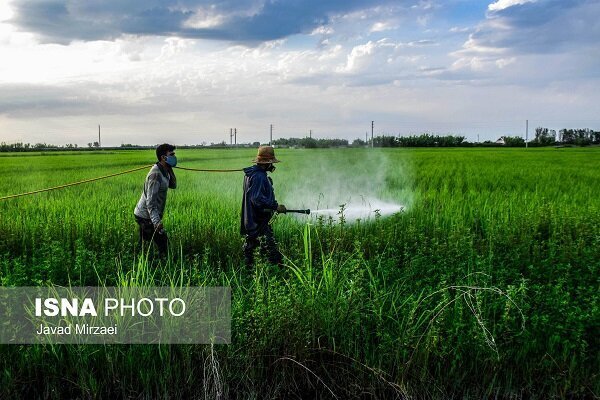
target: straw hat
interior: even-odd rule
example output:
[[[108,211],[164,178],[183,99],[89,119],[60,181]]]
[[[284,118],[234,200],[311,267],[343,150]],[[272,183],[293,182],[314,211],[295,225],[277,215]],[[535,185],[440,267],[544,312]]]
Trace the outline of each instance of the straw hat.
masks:
[[[275,158],[274,148],[271,146],[260,146],[258,149],[257,155],[253,162],[257,164],[264,164],[277,163],[281,161]]]

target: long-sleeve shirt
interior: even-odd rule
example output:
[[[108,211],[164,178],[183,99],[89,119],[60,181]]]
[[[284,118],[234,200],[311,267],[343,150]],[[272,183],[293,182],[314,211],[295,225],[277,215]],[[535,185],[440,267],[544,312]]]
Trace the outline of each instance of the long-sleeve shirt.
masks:
[[[257,165],[243,169],[245,173],[244,181],[240,228],[241,234],[246,234],[253,235],[259,233],[262,227],[269,223],[272,213],[268,210],[276,210],[278,206],[274,193],[272,182],[265,171]]]
[[[158,225],[162,219],[166,203],[168,189],[176,189],[176,178],[173,172],[168,172],[157,162],[150,170],[146,177],[143,191],[134,211],[134,214],[138,217],[151,220],[154,225]]]

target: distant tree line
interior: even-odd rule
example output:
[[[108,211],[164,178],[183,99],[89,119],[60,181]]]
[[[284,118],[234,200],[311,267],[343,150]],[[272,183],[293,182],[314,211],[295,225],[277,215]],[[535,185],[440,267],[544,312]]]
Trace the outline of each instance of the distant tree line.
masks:
[[[319,148],[340,147],[344,147],[349,145],[348,139],[318,139],[307,137],[304,138],[281,138],[272,141],[273,145],[278,146],[300,147],[309,148]]]
[[[35,144],[19,142],[9,144],[5,142],[0,142],[0,152],[16,152],[39,151],[49,149],[76,149],[78,148],[77,144],[67,144],[63,146],[54,145],[45,143],[35,143]]]
[[[127,145],[122,145],[119,147],[104,147],[100,148],[98,142],[88,143],[87,147],[80,147],[76,144],[69,143],[64,145],[57,145],[46,143],[35,143],[35,144],[19,142],[13,143],[0,142],[0,152],[30,152],[53,151],[83,151],[106,150],[112,150],[122,148],[138,148],[142,149],[146,148],[150,148],[150,146]]]
[[[511,147],[524,147],[525,145],[525,141],[522,137],[516,136],[505,136],[500,139],[504,141],[504,146]],[[497,143],[488,141],[486,144],[499,144]],[[501,142],[500,145],[502,145]]]
[[[436,135],[425,133],[418,135],[404,136],[382,135],[374,137],[372,145],[376,147],[495,147],[503,146],[508,147],[525,147],[525,140],[519,136],[501,136],[498,141],[470,142],[466,141],[464,136],[456,135]],[[557,133],[544,127],[536,127],[533,139],[528,142],[528,146],[576,145],[580,146],[600,144],[600,132],[589,129],[562,129]],[[305,138],[280,138],[273,141],[274,146],[287,147],[320,148],[343,147],[362,147],[371,146],[371,140],[356,139],[350,144],[347,139],[338,139],[303,137]],[[88,143],[87,147],[80,147],[76,144],[55,145],[46,143],[37,143],[33,144],[20,142],[12,143],[0,142],[0,152],[54,151],[65,150],[95,150],[100,148],[98,142]],[[181,148],[222,147],[231,147],[224,142],[208,145],[204,142],[199,145],[189,145],[177,146]],[[122,144],[119,148],[132,149],[148,149],[154,146],[144,146],[133,144]],[[259,147],[259,142],[239,144],[232,147]],[[117,149],[118,147],[104,147],[101,149]]]
[[[373,138],[373,147],[525,147],[525,139],[519,136],[501,136],[497,141],[471,142],[467,141],[465,136],[457,135],[437,135],[425,133],[418,135],[404,136],[380,135]],[[600,131],[595,131],[588,129],[561,129],[557,135],[555,131],[539,126],[535,131],[535,137],[527,143],[533,147],[559,145],[585,145],[600,144]],[[283,138],[272,141],[275,146],[282,146],[312,148],[341,147],[364,147],[371,146],[371,140],[355,139],[350,145],[346,139],[316,139],[308,137],[304,138]]]
[[[459,136],[447,135],[443,136],[428,134],[420,134],[422,135],[404,136],[378,136],[373,139],[373,145],[376,147],[454,147],[461,146],[465,141],[465,136]]]
[[[600,144],[600,131],[595,131],[588,129],[561,129],[559,133],[557,140],[562,143],[566,144],[583,145],[596,144]]]

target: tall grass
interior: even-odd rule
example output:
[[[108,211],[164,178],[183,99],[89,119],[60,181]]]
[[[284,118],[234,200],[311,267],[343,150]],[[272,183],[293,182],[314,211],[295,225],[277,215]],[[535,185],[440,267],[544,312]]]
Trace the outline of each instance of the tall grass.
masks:
[[[0,346],[0,397],[236,397],[415,398],[506,398],[591,397],[600,393],[598,381],[600,257],[600,220],[599,149],[435,149],[371,151],[367,149],[299,151],[277,151],[284,161],[273,176],[278,197],[291,207],[299,198],[294,185],[314,188],[314,200],[317,204],[330,176],[355,185],[357,193],[370,183],[362,177],[353,181],[353,174],[372,174],[378,196],[407,205],[405,214],[354,223],[322,219],[307,220],[281,216],[274,224],[287,267],[279,269],[260,262],[253,271],[242,266],[238,227],[241,175],[178,173],[179,188],[169,193],[165,223],[172,242],[172,256],[160,262],[150,250],[138,248],[132,212],[141,190],[145,172],[86,186],[0,203],[0,284],[5,285],[44,285],[48,284],[142,286],[226,285],[232,287],[233,343],[227,346]],[[13,169],[0,184],[0,195],[29,190],[142,165],[152,160],[152,152],[116,152],[109,154],[10,157]],[[254,154],[253,150],[177,151],[182,165],[210,168],[243,167]]]

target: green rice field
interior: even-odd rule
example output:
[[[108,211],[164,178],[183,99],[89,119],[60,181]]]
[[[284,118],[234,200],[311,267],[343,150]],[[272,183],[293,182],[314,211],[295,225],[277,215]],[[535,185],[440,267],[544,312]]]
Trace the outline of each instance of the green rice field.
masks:
[[[223,345],[0,345],[0,398],[278,398],[397,399],[496,398],[598,398],[600,390],[600,147],[581,148],[385,149],[275,149],[281,162],[272,175],[277,199],[290,208],[339,209],[341,214],[314,216],[279,215],[272,223],[286,265],[282,268],[259,262],[254,270],[244,268],[239,230],[243,174],[177,171],[178,189],[169,191],[164,222],[173,253],[163,261],[139,248],[133,210],[142,190],[147,169],[79,186],[0,201],[0,285],[5,286],[138,286],[189,285],[231,286],[232,292],[232,344]],[[114,173],[154,163],[153,150],[55,153],[0,153],[3,168],[0,197]],[[257,149],[176,149],[179,166],[194,168],[242,168],[250,165]],[[357,221],[343,215],[349,204],[367,205],[375,200],[402,206],[403,211],[389,215],[378,211]]]

